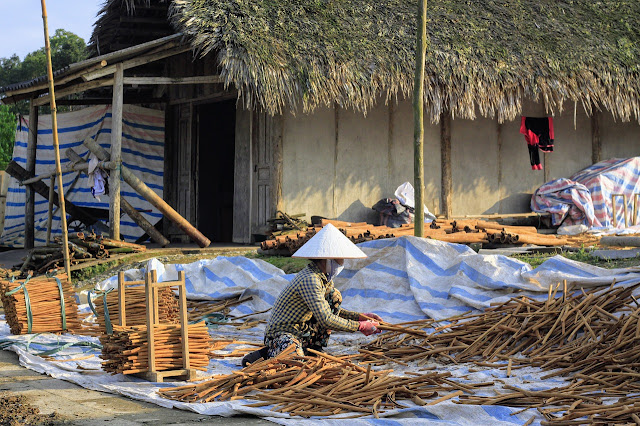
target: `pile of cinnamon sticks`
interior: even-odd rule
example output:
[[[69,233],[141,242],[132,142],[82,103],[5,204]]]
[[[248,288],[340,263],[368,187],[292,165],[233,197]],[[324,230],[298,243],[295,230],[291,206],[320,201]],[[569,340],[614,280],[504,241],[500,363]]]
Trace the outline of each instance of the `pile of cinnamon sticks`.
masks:
[[[53,277],[42,276],[13,282],[5,281],[0,281],[0,294],[6,319],[12,334],[18,335],[23,334],[48,332],[57,333],[80,329],[80,323],[74,289],[68,281],[65,273],[57,276],[60,283]]]
[[[506,369],[508,377],[517,368],[536,366],[548,372],[542,379],[548,379],[561,376],[570,378],[570,385],[535,392],[505,385],[507,391],[492,397],[469,395],[460,398],[461,403],[485,405],[501,405],[537,408],[550,424],[582,424],[585,417],[600,423],[634,423],[640,412],[640,398],[627,396],[640,393],[640,351],[636,348],[640,338],[640,304],[632,294],[640,285],[599,287],[586,291],[582,289],[572,290],[564,283],[550,288],[546,301],[519,296],[476,315],[464,315],[439,322],[427,320],[403,324],[402,327],[412,329],[411,333],[401,330],[388,332],[361,350],[360,361],[384,365],[392,360],[403,363],[417,361],[419,365],[435,358],[445,362],[473,362],[480,366]]]
[[[102,364],[104,372],[130,374],[147,372],[149,368],[148,357],[147,327],[143,325],[122,327],[114,325],[112,335],[103,335],[99,338],[103,346],[101,357],[104,361]],[[154,331],[155,335],[154,340],[156,371],[183,369],[183,364],[180,325],[155,325]],[[188,325],[188,340],[190,368],[206,371],[209,362],[212,343],[206,324],[202,322]]]
[[[375,371],[369,366],[365,368],[352,362],[349,357],[337,357],[311,350],[312,356],[296,356],[292,345],[275,358],[259,361],[241,370],[228,375],[220,376],[206,382],[179,387],[160,389],[159,394],[166,398],[187,402],[204,402],[243,399],[252,399],[261,401],[247,406],[252,407],[272,406],[271,411],[306,417],[317,416],[329,416],[351,412],[354,417],[373,415],[377,417],[386,410],[404,407],[399,400],[410,400],[419,405],[432,405],[461,395],[487,383],[463,384],[450,379],[450,373],[427,372],[411,374],[404,377],[390,375],[393,370]]]
[[[438,219],[424,230],[424,237],[448,242],[464,244],[477,243],[508,244],[530,244],[546,246],[560,246],[569,243],[566,238],[553,235],[539,234],[534,226],[506,226],[496,222],[477,220],[450,220]],[[283,235],[276,236],[261,243],[261,250],[266,252],[292,254],[324,226],[329,223],[334,225],[355,244],[376,239],[390,238],[414,235],[414,224],[409,224],[396,228],[390,228],[386,226],[376,226],[363,222],[349,222],[326,219],[322,219],[320,224],[310,227],[305,230]]]

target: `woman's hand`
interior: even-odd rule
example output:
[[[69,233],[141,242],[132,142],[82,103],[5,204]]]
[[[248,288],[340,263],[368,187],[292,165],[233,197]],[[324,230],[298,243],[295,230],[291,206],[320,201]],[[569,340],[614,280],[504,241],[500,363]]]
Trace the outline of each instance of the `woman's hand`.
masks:
[[[359,321],[374,320],[380,322],[384,322],[382,318],[376,314],[374,313],[360,313],[359,316]]]

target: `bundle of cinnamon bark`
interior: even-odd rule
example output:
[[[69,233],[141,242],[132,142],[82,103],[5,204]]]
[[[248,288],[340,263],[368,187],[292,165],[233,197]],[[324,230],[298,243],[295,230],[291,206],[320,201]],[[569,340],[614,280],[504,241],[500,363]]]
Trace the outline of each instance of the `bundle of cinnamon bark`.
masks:
[[[375,371],[369,366],[365,368],[352,362],[349,357],[336,357],[310,349],[311,356],[296,356],[293,345],[274,358],[257,362],[241,370],[228,375],[219,376],[207,382],[179,387],[160,389],[159,394],[166,398],[187,402],[203,402],[251,399],[261,401],[247,406],[258,407],[274,405],[272,411],[305,417],[318,416],[329,416],[351,412],[356,417],[372,415],[376,417],[387,410],[405,407],[400,400],[410,400],[419,405],[432,405],[461,395],[487,383],[463,384],[450,379],[450,373],[429,372],[412,374],[403,377],[391,375],[393,370]]]
[[[97,292],[95,298],[92,297],[92,303],[95,308],[95,312],[100,332],[105,333],[107,330],[106,324],[107,320],[105,314],[105,297],[108,317],[108,321],[113,325],[120,324],[119,303],[117,290],[106,292]],[[146,324],[146,312],[145,285],[126,287],[125,302],[126,324],[131,326],[136,325],[142,325]],[[177,324],[179,321],[179,305],[178,300],[171,288],[166,287],[158,289],[158,314],[159,322],[165,324]]]
[[[11,333],[16,335],[23,334],[48,332],[57,333],[80,329],[80,324],[74,290],[67,278],[66,274],[61,274],[56,277],[41,276],[13,282],[7,281],[0,281],[0,292],[6,320],[10,328]]]
[[[113,334],[99,337],[103,347],[100,357],[104,360],[102,364],[104,371],[115,374],[117,373],[128,374],[140,373],[149,371],[147,329],[146,325],[121,327],[122,326],[113,325]],[[181,338],[181,326],[177,324],[168,325],[154,325],[155,371],[175,370],[184,368],[183,362]],[[188,340],[190,368],[204,371],[209,363],[212,341],[205,323],[200,322],[188,325]]]

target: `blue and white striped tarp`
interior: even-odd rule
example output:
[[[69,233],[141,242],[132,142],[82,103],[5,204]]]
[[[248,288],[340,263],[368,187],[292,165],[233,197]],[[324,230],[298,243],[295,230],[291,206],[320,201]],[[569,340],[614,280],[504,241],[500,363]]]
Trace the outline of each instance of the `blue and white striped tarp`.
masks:
[[[629,227],[634,223],[639,221],[631,216],[637,213],[634,207],[636,203],[635,197],[640,191],[640,157],[625,158],[614,158],[597,163],[578,172],[569,178],[557,179],[546,183],[536,190],[531,201],[531,209],[536,212],[551,212],[552,222],[556,226],[562,223],[566,225],[584,224],[592,228],[609,228],[614,227],[614,215],[617,228]],[[614,213],[612,197],[615,193],[616,208]],[[622,195],[626,196],[626,207]],[[625,220],[625,212],[628,216]]]
[[[615,277],[618,286],[640,282],[640,273],[632,269],[605,270],[556,256],[534,269],[520,261],[498,255],[481,255],[462,245],[413,237],[403,237],[358,244],[369,258],[358,260],[348,260],[336,283],[343,296],[343,306],[347,309],[363,312],[375,312],[392,323],[429,317],[439,319],[482,308],[516,295],[546,298],[548,289],[564,279],[584,287],[611,283]],[[146,264],[146,270],[156,270],[160,281],[177,279],[177,271],[185,270],[188,298],[217,299],[238,296],[253,298],[234,309],[231,314],[240,316],[270,308],[280,291],[294,277],[261,260],[242,257],[220,257],[186,264],[163,264],[154,258]],[[150,383],[119,375],[110,375],[100,372],[99,352],[94,350],[95,358],[64,362],[51,362],[30,354],[21,347],[10,348],[19,354],[21,364],[38,371],[93,389],[115,393],[165,406],[194,411],[202,414],[226,416],[250,413],[282,424],[293,425],[315,423],[343,425],[345,420],[291,418],[286,415],[269,411],[269,407],[247,407],[247,400],[203,403],[184,403],[160,398],[156,390],[172,384]],[[383,419],[365,418],[349,420],[349,424],[361,425],[378,424],[398,424],[477,425],[481,424],[502,425],[523,424],[534,416],[533,426],[546,419],[535,408],[522,411],[521,407],[457,405],[455,399],[431,406],[417,406],[409,401],[402,401],[406,408],[383,413]],[[485,368],[472,364],[432,364],[439,371],[450,371],[454,380],[495,383],[493,387],[483,388],[482,395],[494,395],[495,391],[504,392],[504,385],[540,390],[559,386],[565,383],[562,379],[543,379],[544,373],[535,368],[518,369],[507,378],[506,368]],[[333,333],[327,352],[337,354],[354,353],[358,344],[372,340],[358,333]],[[243,331],[222,325],[210,331],[217,338],[261,342],[263,329],[258,327]],[[206,374],[228,374],[240,368],[240,358],[212,359]],[[125,272],[126,280],[140,280],[145,270],[130,269]],[[100,290],[116,286],[117,277],[112,277],[99,284]],[[416,365],[405,367],[392,364],[395,374],[417,369]],[[70,350],[55,356],[64,359],[78,358],[78,353]],[[98,339],[79,336],[63,335],[64,340]],[[8,327],[0,322],[0,335],[9,333]],[[18,341],[23,341],[30,336],[8,336]],[[251,317],[266,319],[269,313]],[[49,336],[50,341],[61,337]]]
[[[162,198],[163,191],[164,153],[164,112],[125,104],[123,114],[122,163],[131,170]],[[89,152],[82,142],[89,138],[97,141],[101,146],[109,151],[111,144],[111,106],[95,106],[57,116],[61,163],[63,169],[68,162],[64,151],[70,147],[86,160],[89,156]],[[4,227],[0,244],[11,247],[22,247],[24,243],[25,186],[20,186],[16,179],[11,178],[7,196]],[[90,190],[92,184],[85,173],[70,172],[62,174],[66,199],[81,207],[104,209],[108,217],[109,195],[104,195],[98,200],[93,197]],[[55,162],[50,114],[38,118],[38,139],[36,161],[36,176],[55,171]],[[163,215],[133,190],[126,182],[121,182],[121,195],[153,224],[159,221]],[[45,243],[48,211],[48,201],[36,193],[35,204],[35,237],[36,245]],[[26,155],[29,127],[28,119],[22,116],[17,129],[13,158],[21,167],[26,167]],[[127,241],[134,241],[145,232],[125,214],[121,219],[121,233]],[[52,236],[62,235],[60,211],[55,209],[52,224]],[[45,178],[45,183],[49,186],[50,180]]]

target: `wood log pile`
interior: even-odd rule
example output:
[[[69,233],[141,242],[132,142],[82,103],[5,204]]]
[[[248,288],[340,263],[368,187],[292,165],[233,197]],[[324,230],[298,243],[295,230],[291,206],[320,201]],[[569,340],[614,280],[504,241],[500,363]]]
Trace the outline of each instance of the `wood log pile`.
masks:
[[[532,226],[506,226],[495,222],[479,220],[448,220],[438,219],[423,231],[425,237],[459,244],[482,243],[496,245],[503,244],[516,245],[529,244],[548,246],[559,246],[568,244],[568,238],[551,235],[539,234],[536,228]],[[261,243],[261,250],[265,252],[292,254],[303,245],[325,225],[329,223],[334,225],[355,244],[376,239],[390,238],[414,235],[414,224],[408,224],[398,228],[390,228],[386,226],[376,226],[363,222],[347,222],[335,220],[323,219],[316,225],[297,232],[284,235],[277,235]]]
[[[259,361],[239,371],[197,384],[161,389],[158,393],[165,398],[187,402],[203,402],[251,399],[261,401],[248,407],[260,407],[274,405],[272,411],[305,417],[318,416],[329,416],[344,413],[354,413],[354,418],[373,414],[376,418],[386,410],[404,407],[399,400],[410,400],[419,405],[431,405],[470,392],[476,387],[488,385],[484,383],[470,385],[459,383],[450,379],[450,373],[428,372],[411,374],[404,377],[391,375],[393,370],[375,371],[370,366],[366,368],[354,363],[347,357],[336,357],[320,352],[309,350],[315,357],[296,355],[292,345],[275,358]]]
[[[76,265],[93,260],[100,259],[108,259],[112,254],[142,252],[146,250],[146,246],[110,239],[94,233],[86,234],[81,232],[69,234],[69,256],[71,265]],[[23,263],[19,265],[15,265],[13,269],[19,269],[20,275],[25,277],[30,270],[33,276],[43,274],[51,270],[64,267],[64,259],[62,244],[61,240],[56,239],[56,243],[46,247],[38,247],[31,250]]]
[[[101,357],[103,361],[102,366],[104,371],[114,374],[120,373],[125,374],[143,373],[148,371],[148,360],[147,329],[146,325],[121,327],[114,324],[112,335],[102,335],[99,340],[103,346]],[[155,336],[154,340],[156,371],[183,369],[183,364],[180,325],[154,325]],[[205,371],[209,363],[212,341],[205,323],[188,324],[190,368]]]
[[[80,323],[75,295],[75,291],[64,273],[56,277],[60,280],[60,288],[55,278],[43,276],[32,278],[28,280],[10,282],[5,280],[0,281],[0,293],[6,320],[10,328],[11,333],[16,335],[47,332],[58,333],[80,329]]]
[[[632,294],[640,284],[630,287],[613,287],[573,291],[557,286],[550,290],[547,300],[539,301],[526,297],[519,297],[475,315],[464,315],[439,322],[428,320],[406,323],[402,327],[409,329],[388,332],[360,350],[360,361],[384,365],[392,360],[403,363],[416,360],[419,365],[433,359],[446,362],[473,362],[480,366],[506,369],[509,377],[514,369],[535,365],[548,373],[541,379],[563,376],[570,377],[571,384],[542,391],[534,391],[505,386],[508,391],[492,397],[469,395],[461,396],[459,403],[486,405],[503,405],[538,409],[547,420],[542,424],[637,423],[636,417],[640,415],[640,398],[636,396],[640,388],[640,353],[637,349],[637,343],[640,339],[640,304]]]
[[[127,326],[142,325],[146,325],[146,307],[145,290],[144,285],[127,287],[125,295],[125,317]],[[92,301],[95,310],[98,326],[101,333],[106,333],[104,301],[105,297],[110,324],[115,325],[120,324],[119,302],[117,290],[98,294]],[[158,306],[159,322],[169,324],[175,324],[179,323],[179,305],[177,297],[169,287],[158,289]]]

